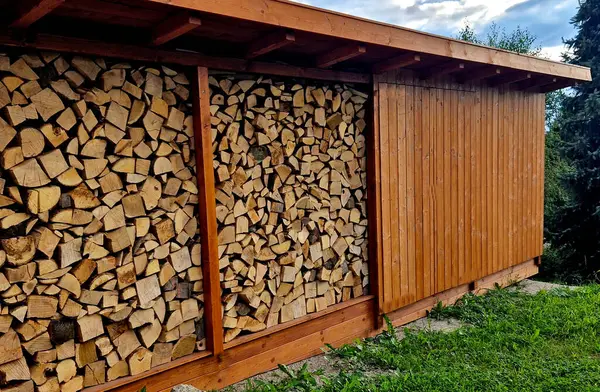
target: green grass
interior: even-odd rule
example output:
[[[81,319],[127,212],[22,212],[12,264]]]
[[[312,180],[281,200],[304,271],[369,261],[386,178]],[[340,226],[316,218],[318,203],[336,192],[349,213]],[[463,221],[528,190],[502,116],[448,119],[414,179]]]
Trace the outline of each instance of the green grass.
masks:
[[[347,391],[541,391],[600,391],[600,286],[587,286],[574,291],[556,290],[531,296],[517,291],[495,290],[482,297],[468,295],[455,306],[435,309],[430,316],[438,318],[455,317],[468,325],[450,333],[408,331],[405,339],[399,340],[391,329],[377,337],[360,341],[330,351],[328,355],[339,362],[339,373],[324,375],[308,372],[305,368],[295,373],[284,366],[281,381],[274,383],[254,381],[248,383],[247,392],[310,391],[334,392]]]

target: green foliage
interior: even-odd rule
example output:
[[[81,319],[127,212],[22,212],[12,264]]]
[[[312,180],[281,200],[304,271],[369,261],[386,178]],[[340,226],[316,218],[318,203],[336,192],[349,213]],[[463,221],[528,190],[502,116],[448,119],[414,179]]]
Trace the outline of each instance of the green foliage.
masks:
[[[554,272],[555,277],[565,276],[570,280],[584,280],[597,279],[597,273],[600,268],[600,92],[600,82],[596,77],[592,82],[582,84],[573,88],[573,93],[564,97],[561,112],[557,117],[553,130],[557,134],[552,141],[559,161],[555,166],[551,161],[551,169],[557,169],[548,176],[550,180],[559,179],[565,187],[565,192],[556,192],[555,188],[547,199],[546,214],[546,238],[550,250],[549,254],[556,258],[549,261],[557,268]],[[581,3],[578,11],[572,21],[578,31],[575,38],[565,41],[573,53],[564,57],[571,63],[591,67],[593,75],[598,75],[600,64],[600,0],[588,0]],[[550,207],[547,203],[556,203]],[[556,182],[549,184],[556,186]]]
[[[531,33],[528,29],[524,29],[519,26],[513,31],[507,33],[505,29],[494,23],[491,24],[484,35],[478,35],[469,23],[467,23],[459,32],[456,38],[460,40],[501,49],[534,56],[539,56],[541,52],[541,47],[535,44],[537,37]]]
[[[456,317],[466,325],[451,333],[405,330],[405,339],[399,339],[393,328],[378,336],[333,350],[329,355],[340,362],[338,367],[343,370],[325,377],[308,375],[290,372],[279,382],[248,386],[247,392],[305,391],[305,386],[316,392],[427,391],[591,391],[600,389],[600,362],[598,358],[600,351],[600,318],[597,311],[600,305],[600,286],[591,286],[572,291],[560,289],[531,296],[517,291],[497,289],[483,297],[468,295],[452,307],[437,306],[438,317]]]

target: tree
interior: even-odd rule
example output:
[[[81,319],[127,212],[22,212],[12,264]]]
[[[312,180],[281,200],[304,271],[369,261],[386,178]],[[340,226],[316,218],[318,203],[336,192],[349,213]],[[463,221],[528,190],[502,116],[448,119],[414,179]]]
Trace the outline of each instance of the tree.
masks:
[[[572,169],[569,175],[565,176],[572,193],[566,205],[562,206],[558,218],[547,234],[547,239],[552,246],[559,251],[562,262],[562,269],[574,276],[580,276],[584,279],[597,278],[597,272],[600,268],[600,80],[594,78],[592,82],[573,87],[573,93],[564,98],[561,112],[557,118],[556,132],[560,135],[559,156],[570,162]],[[600,68],[600,0],[586,0],[581,3],[577,13],[571,23],[578,29],[575,38],[565,41],[572,53],[564,58],[572,64],[591,67],[592,75],[598,75]]]
[[[528,55],[537,56],[541,55],[541,47],[534,44],[538,38],[527,29],[522,29],[519,25],[514,31],[507,33],[505,29],[493,23],[489,26],[485,36],[479,36],[468,22],[458,33],[457,39],[478,44],[502,49]]]

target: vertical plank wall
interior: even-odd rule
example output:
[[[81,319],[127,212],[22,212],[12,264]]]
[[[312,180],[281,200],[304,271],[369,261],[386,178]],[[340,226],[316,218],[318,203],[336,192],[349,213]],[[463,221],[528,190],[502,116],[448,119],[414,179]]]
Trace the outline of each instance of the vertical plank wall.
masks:
[[[379,176],[381,240],[379,245],[382,257],[379,267],[382,278],[379,289],[381,312],[389,312],[454,287],[470,282],[542,255],[543,228],[544,95],[476,86],[463,86],[441,82],[423,82],[395,75],[375,78],[375,93],[379,108],[374,137],[379,146],[377,160]]]

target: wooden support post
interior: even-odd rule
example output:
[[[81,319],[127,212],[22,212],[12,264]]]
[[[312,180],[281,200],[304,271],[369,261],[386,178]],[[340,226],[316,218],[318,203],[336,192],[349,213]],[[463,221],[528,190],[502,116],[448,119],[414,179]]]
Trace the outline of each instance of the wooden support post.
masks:
[[[295,34],[290,31],[279,31],[260,38],[249,44],[245,58],[248,59],[253,59],[257,57],[291,44],[295,42]]]
[[[441,65],[433,67],[422,72],[419,76],[421,80],[425,80],[431,78],[431,77],[447,75],[454,73],[459,72],[465,69],[465,64],[463,63],[448,62]]]
[[[196,75],[194,75],[195,87],[193,98],[194,128],[195,135],[196,169],[198,182],[199,198],[201,249],[201,255],[203,272],[205,319],[207,349],[212,351],[215,356],[223,353],[223,339],[221,303],[221,295],[219,270],[216,207],[211,128],[210,97],[208,79],[208,69],[203,67],[197,67]]]
[[[379,74],[412,65],[421,61],[421,56],[412,53],[408,53],[402,55],[391,58],[378,63],[373,66],[372,70],[374,74]]]
[[[496,76],[501,75],[501,69],[496,67],[485,66],[473,71],[468,71],[461,75],[457,78],[459,83],[475,82],[476,81],[482,80]]]
[[[372,131],[366,133],[369,149],[368,156],[372,158],[367,160],[367,183],[369,195],[373,195],[373,202],[367,203],[369,222],[368,228],[370,241],[368,249],[369,253],[369,266],[370,276],[376,278],[370,280],[371,288],[373,294],[377,295],[377,305],[374,310],[374,314],[375,329],[379,329],[382,325],[383,318],[382,317],[384,306],[383,300],[382,269],[382,260],[383,258],[381,240],[382,236],[381,217],[381,186],[380,182],[381,174],[380,170],[379,131],[379,78],[375,74],[373,86],[373,103],[371,117]]]
[[[509,84],[520,82],[531,79],[532,77],[531,73],[527,73],[516,71],[493,78],[488,81],[488,86],[492,87],[496,87]]]
[[[14,20],[9,27],[20,29],[25,29],[52,11],[59,6],[64,3],[65,0],[22,0],[20,5],[17,8],[17,14]]]
[[[154,30],[152,36],[152,44],[156,46],[161,45],[187,33],[201,25],[201,20],[192,16],[187,12],[183,12],[168,18],[159,24]]]
[[[332,66],[338,63],[348,60],[366,53],[367,50],[365,45],[352,44],[352,45],[340,47],[326,53],[319,55],[316,62],[318,68],[327,68]]]

